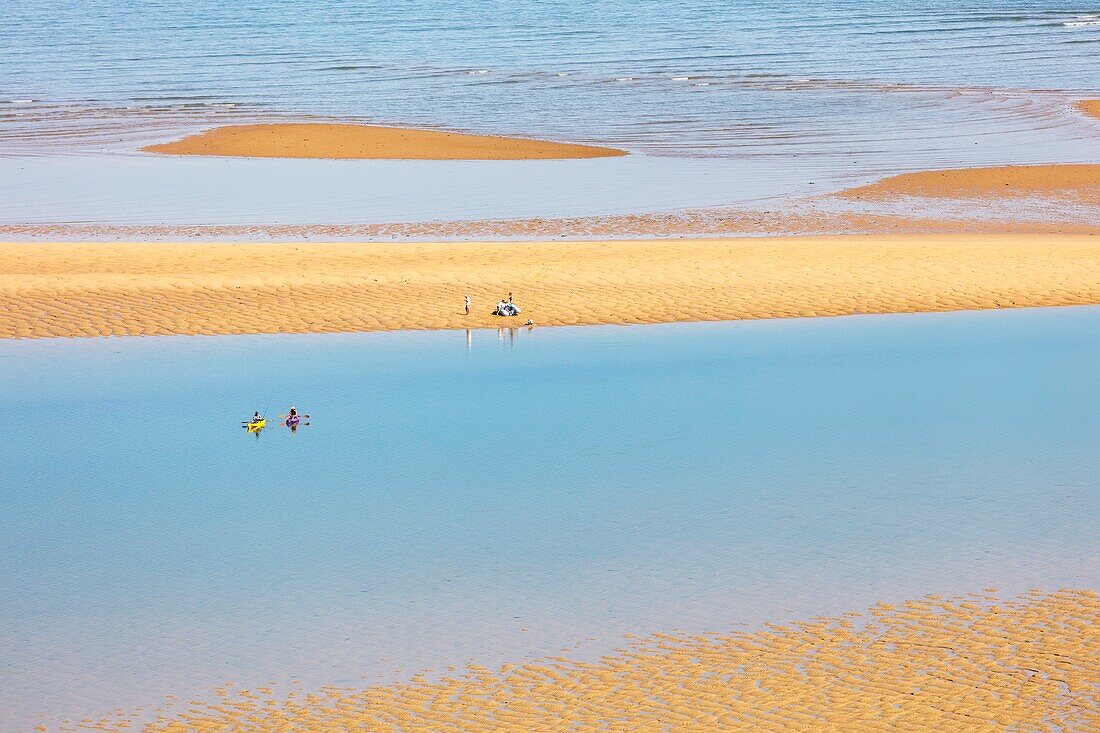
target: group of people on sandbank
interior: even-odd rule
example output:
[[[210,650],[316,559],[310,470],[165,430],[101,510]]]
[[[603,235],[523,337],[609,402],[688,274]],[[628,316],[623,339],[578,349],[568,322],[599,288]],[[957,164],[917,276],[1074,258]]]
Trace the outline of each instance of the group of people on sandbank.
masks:
[[[520,307],[515,304],[513,295],[510,291],[506,299],[502,298],[497,304],[491,314],[495,316],[508,317],[518,316],[521,312]],[[465,303],[465,315],[469,316],[471,312],[471,298],[467,294],[464,299]],[[526,325],[533,326],[534,322],[529,318]]]
[[[515,305],[512,293],[509,293],[507,299],[501,299],[494,310],[492,315],[501,316],[518,316],[521,311],[519,307]]]

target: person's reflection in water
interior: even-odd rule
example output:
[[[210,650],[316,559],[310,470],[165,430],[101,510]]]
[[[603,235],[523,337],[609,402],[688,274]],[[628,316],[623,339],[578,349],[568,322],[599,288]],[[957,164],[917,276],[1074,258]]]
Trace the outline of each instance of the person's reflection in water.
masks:
[[[307,419],[303,419],[299,422],[291,423],[286,424],[292,434],[297,433],[300,427],[308,427],[312,423]],[[304,416],[307,418],[309,416]]]
[[[507,341],[510,349],[514,349],[517,334],[520,329],[513,327],[506,328],[502,327],[498,327],[498,344],[499,348],[503,349],[506,341],[505,336],[507,332]]]
[[[510,349],[514,349],[517,331],[517,328],[508,328],[500,327],[498,330],[498,343],[500,348],[504,348],[505,340],[505,335],[507,332],[507,340]]]
[[[465,329],[466,342],[467,354],[472,353],[472,329]]]

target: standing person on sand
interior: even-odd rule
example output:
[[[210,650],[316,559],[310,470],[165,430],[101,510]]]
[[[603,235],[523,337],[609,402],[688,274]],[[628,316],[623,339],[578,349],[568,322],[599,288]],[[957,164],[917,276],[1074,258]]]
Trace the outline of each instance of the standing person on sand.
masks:
[[[469,295],[465,295],[465,315],[470,315],[470,309],[471,303]]]

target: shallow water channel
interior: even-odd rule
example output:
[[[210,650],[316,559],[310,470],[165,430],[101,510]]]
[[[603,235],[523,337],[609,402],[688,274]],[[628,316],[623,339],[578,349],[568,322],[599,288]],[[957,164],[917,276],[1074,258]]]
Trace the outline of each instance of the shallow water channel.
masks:
[[[1100,586],[1100,307],[655,326],[372,334],[0,341],[0,388],[9,417],[0,455],[0,730],[162,704],[167,694],[206,698],[222,682],[360,686],[475,660],[489,664],[551,654],[588,657],[614,648],[626,633],[723,630],[849,610],[930,593]],[[268,404],[272,418],[292,405],[312,417],[296,433],[274,423],[257,436],[243,432],[240,421]]]

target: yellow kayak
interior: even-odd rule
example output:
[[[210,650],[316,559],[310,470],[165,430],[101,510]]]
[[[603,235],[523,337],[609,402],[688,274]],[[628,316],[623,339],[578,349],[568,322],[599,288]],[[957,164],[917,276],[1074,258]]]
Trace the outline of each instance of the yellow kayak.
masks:
[[[248,432],[254,432],[259,430],[265,427],[266,423],[266,418],[261,420],[247,423],[247,428]]]

